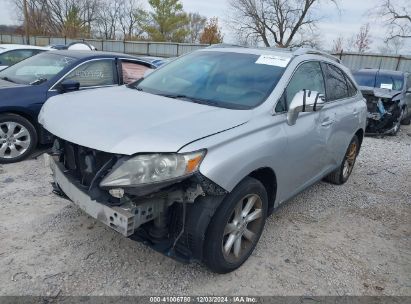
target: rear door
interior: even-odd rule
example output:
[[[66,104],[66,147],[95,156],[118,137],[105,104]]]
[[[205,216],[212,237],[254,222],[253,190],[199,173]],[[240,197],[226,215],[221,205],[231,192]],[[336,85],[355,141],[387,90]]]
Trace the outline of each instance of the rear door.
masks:
[[[322,63],[323,70],[325,75],[327,92],[326,97],[327,102],[321,112],[322,113],[321,126],[320,130],[323,143],[326,148],[326,157],[328,161],[328,165],[327,172],[341,164],[347,148],[351,140],[353,135],[358,130],[359,122],[360,102],[362,102],[359,93],[349,78],[340,68],[333,64],[327,63]]]
[[[148,70],[152,70],[151,66],[148,64],[140,61],[129,59],[120,59],[118,67],[120,84],[129,84],[142,78],[143,78],[145,74]]]

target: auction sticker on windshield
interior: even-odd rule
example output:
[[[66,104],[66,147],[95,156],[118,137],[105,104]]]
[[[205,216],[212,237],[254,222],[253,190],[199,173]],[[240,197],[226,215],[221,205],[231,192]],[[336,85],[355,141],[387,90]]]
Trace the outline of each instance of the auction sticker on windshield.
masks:
[[[387,84],[381,83],[380,88],[385,89],[387,89],[392,90],[393,86],[392,84]]]
[[[258,64],[262,64],[275,66],[282,67],[286,67],[288,63],[290,60],[290,58],[286,57],[277,56],[273,55],[261,55],[255,63]]]

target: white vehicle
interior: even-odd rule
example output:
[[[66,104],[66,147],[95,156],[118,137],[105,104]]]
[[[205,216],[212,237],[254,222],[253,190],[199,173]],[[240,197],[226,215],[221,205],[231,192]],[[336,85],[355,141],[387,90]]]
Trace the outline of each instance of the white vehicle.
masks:
[[[13,44],[0,44],[0,71],[8,67],[25,59],[35,55],[42,52],[52,50],[48,47],[43,47],[27,45]]]

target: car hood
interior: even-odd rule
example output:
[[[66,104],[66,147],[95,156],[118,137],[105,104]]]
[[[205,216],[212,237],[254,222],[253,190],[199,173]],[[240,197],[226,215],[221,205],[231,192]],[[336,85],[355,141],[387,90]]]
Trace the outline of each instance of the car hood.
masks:
[[[99,89],[60,95],[49,99],[45,104],[40,112],[39,121],[44,128],[56,136],[79,145],[110,153],[129,155],[144,152],[176,152],[184,146],[194,141],[238,126],[247,122],[251,117],[253,111],[224,109],[160,96],[138,91],[123,87]]]

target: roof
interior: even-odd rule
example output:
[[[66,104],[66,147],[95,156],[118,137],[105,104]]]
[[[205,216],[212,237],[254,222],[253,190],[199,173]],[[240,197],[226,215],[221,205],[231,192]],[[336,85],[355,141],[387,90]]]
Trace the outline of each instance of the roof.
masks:
[[[136,56],[121,53],[109,52],[97,51],[69,50],[52,50],[53,54],[57,54],[58,55],[71,57],[79,59],[91,58],[108,57],[117,57],[134,59],[138,59],[138,57]]]
[[[0,53],[11,50],[18,49],[30,49],[47,50],[51,50],[51,48],[47,47],[42,47],[29,45],[17,44],[0,44]]]
[[[340,60],[336,57],[325,52],[318,50],[310,48],[287,48],[265,47],[249,47],[236,45],[226,44],[215,44],[203,50],[216,51],[223,49],[228,52],[247,53],[251,53],[257,55],[269,55],[267,54],[277,55],[282,57],[291,58],[297,56],[309,54],[323,56],[329,59],[340,63]]]
[[[374,69],[364,68],[366,69],[361,69],[353,72],[353,74],[375,74],[378,72],[379,74],[394,75],[400,76],[405,74],[404,72],[400,71],[389,70],[379,69]]]

